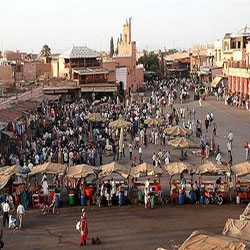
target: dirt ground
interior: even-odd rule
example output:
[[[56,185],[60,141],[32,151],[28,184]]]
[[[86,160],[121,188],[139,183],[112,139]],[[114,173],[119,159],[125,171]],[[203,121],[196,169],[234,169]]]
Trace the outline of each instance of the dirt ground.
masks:
[[[81,206],[76,206],[70,207],[65,204],[60,210],[60,215],[55,215],[51,214],[41,215],[39,209],[27,210],[24,220],[25,226],[23,230],[9,229],[4,229],[4,239],[5,245],[4,249],[10,250],[15,249],[25,250],[60,249],[70,250],[83,248],[95,250],[96,249],[105,249],[109,250],[114,249],[124,249],[153,250],[162,247],[168,249],[170,240],[174,240],[176,244],[180,244],[195,230],[203,230],[220,234],[222,231],[225,223],[228,218],[239,218],[239,216],[244,210],[247,204],[241,204],[206,205],[194,204],[157,206],[153,209],[145,209],[143,205],[130,205],[105,207],[101,208],[94,205],[86,207],[89,230],[89,238],[87,242],[87,246],[79,247],[79,232],[75,229],[76,221],[80,218],[81,210]],[[92,245],[91,239],[99,235],[102,245]]]

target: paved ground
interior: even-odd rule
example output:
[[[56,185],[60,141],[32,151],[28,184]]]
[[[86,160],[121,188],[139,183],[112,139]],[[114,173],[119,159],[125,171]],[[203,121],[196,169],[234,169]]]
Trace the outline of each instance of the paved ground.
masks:
[[[204,230],[215,233],[221,233],[225,223],[228,218],[238,218],[244,209],[245,205],[224,204],[220,206],[214,205],[202,205],[196,205],[160,206],[150,209],[145,209],[143,205],[126,205],[121,207],[115,206],[103,208],[99,208],[96,206],[86,208],[88,218],[89,232],[89,239],[87,243],[86,249],[108,249],[106,250],[117,249],[154,250],[160,247],[167,248],[170,240],[174,240],[177,244],[181,244],[194,230]],[[5,231],[5,249],[35,250],[44,249],[62,249],[68,250],[80,249],[79,242],[79,234],[75,228],[75,221],[79,219],[81,209],[79,206],[62,208],[59,215],[41,215],[38,210],[28,211],[25,217],[25,228],[22,230],[9,229]],[[102,244],[96,246],[91,244],[91,238],[98,236],[101,238]]]
[[[88,222],[89,224],[90,238],[100,236],[103,244],[97,246],[92,246],[90,239],[86,248],[93,249],[136,249],[140,250],[155,249],[161,246],[167,248],[168,243],[171,239],[180,244],[188,237],[193,230],[200,229],[215,233],[221,233],[225,223],[228,218],[239,218],[246,205],[224,204],[222,206],[212,205],[207,206],[201,205],[160,206],[153,209],[146,209],[141,205],[128,205],[120,207],[116,206],[105,208],[99,208],[95,206],[87,207]],[[19,249],[23,250],[34,249],[79,249],[79,235],[75,228],[75,222],[80,217],[81,209],[79,206],[71,207],[64,205],[59,215],[49,215],[43,216],[35,209],[27,211],[25,218],[25,229],[21,230],[7,229],[4,232],[5,249]],[[216,141],[221,147],[223,159],[227,160],[227,152],[226,148],[227,136],[231,129],[234,135],[233,150],[233,164],[246,160],[243,147],[245,140],[250,140],[250,116],[249,112],[227,107],[224,103],[215,101],[214,97],[210,97],[203,103],[202,108],[198,108],[198,101],[190,101],[182,105],[196,108],[197,112],[197,118],[204,119],[207,112],[213,111],[216,123],[218,127]],[[164,146],[149,145],[147,148],[143,148],[143,160],[147,162],[151,163],[151,156],[153,151],[157,151]],[[173,160],[177,160],[180,154],[180,150],[174,150],[168,147],[171,151]],[[161,182],[164,189],[168,189],[168,177],[164,175]],[[200,158],[190,156],[188,161],[198,163]],[[106,158],[104,163],[111,162],[113,158]],[[127,156],[123,161],[129,163]],[[208,133],[208,136],[211,132],[211,127]],[[212,156],[209,160],[213,160]]]

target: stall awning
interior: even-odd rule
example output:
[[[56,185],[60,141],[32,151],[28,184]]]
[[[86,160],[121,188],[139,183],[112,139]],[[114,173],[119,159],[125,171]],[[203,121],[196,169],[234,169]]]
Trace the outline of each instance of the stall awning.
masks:
[[[216,76],[211,83],[211,87],[216,88],[219,83],[222,79],[222,77]]]

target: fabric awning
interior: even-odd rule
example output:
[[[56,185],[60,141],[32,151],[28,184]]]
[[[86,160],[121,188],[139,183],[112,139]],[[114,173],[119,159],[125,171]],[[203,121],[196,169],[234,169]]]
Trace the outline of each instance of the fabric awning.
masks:
[[[217,76],[212,80],[211,84],[211,88],[212,86],[213,88],[217,87],[217,86],[222,79],[222,77]]]

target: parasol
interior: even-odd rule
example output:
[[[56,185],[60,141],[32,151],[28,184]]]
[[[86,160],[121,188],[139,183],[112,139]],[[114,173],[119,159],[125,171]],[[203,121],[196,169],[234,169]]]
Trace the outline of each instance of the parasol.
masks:
[[[165,133],[168,135],[178,136],[182,136],[191,135],[192,133],[192,131],[186,128],[185,128],[178,126],[175,126],[167,128],[164,130],[164,134]]]
[[[244,161],[246,162],[242,162],[235,165],[231,168],[234,174],[238,177],[244,176],[250,174],[250,162],[248,161]]]
[[[114,128],[119,128],[117,129],[121,128],[124,128],[132,126],[132,123],[125,120],[121,118],[119,119],[118,119],[114,121],[109,123],[109,127]]]
[[[131,168],[131,176],[135,177],[140,177],[142,173],[143,174],[146,174],[148,176],[157,175],[161,175],[163,172],[161,168],[160,167],[156,167],[148,163],[144,162],[145,163],[140,164],[135,167]]]
[[[90,114],[86,116],[85,115],[85,119],[90,121],[93,122],[104,122],[106,119],[99,113],[92,113]]]
[[[114,128],[121,129],[120,133],[119,144],[119,150],[121,153],[123,149],[124,133],[124,128],[132,126],[132,123],[125,120],[121,118],[119,119],[109,123],[109,127]]]
[[[184,137],[179,137],[181,138],[178,138],[168,141],[168,145],[169,145],[175,148],[196,148],[200,146],[198,145],[194,142]]]
[[[114,161],[110,163],[100,166],[100,169],[101,171],[98,176],[99,178],[103,178],[110,175],[114,172],[115,172],[121,175],[122,177],[127,178],[129,175],[130,171],[130,167],[128,166],[126,166],[117,162]]]
[[[160,118],[149,118],[145,120],[144,123],[151,126],[154,125],[155,126],[162,123],[164,121]]]
[[[183,174],[181,173],[187,172],[189,174],[194,174],[196,172],[196,168],[195,168],[194,164],[193,164],[186,162],[173,162],[166,165],[165,164],[165,169],[167,173],[171,176],[178,174]]]

